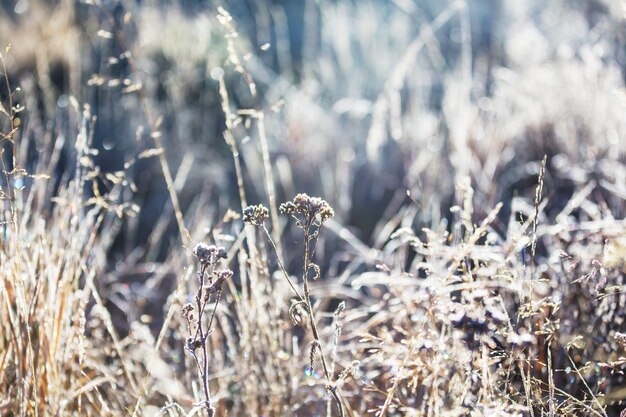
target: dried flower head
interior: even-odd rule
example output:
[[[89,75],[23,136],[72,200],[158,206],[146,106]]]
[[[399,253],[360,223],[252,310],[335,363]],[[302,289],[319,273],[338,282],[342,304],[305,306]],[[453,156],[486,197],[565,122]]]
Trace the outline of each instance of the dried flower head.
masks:
[[[193,352],[197,349],[201,347],[202,343],[201,341],[193,337],[188,337],[186,341],[186,347],[189,351]]]
[[[306,194],[299,194],[291,201],[281,204],[280,209],[281,212],[292,216],[302,215],[305,221],[305,222],[314,220],[318,214],[319,215],[322,223],[328,219],[334,216],[334,212],[331,206],[324,200],[318,197],[310,197]]]
[[[208,294],[213,294],[219,291],[221,291],[223,283],[228,279],[232,278],[233,274],[233,271],[229,269],[221,269],[223,270],[215,271],[213,275],[217,278],[212,284],[206,288],[205,294],[210,295]]]
[[[184,317],[189,321],[192,313],[194,309],[193,305],[190,303],[188,303],[184,305],[182,309],[183,317]]]
[[[216,281],[223,282],[233,276],[233,271],[229,269],[222,269],[217,271],[213,274],[215,275],[217,279]]]
[[[223,247],[218,247],[214,245],[208,245],[204,243],[200,242],[194,247],[193,252],[199,260],[201,264],[206,265],[212,265],[216,264],[219,260],[227,258],[227,250]]]
[[[243,212],[243,219],[245,223],[247,223],[258,226],[262,225],[269,216],[269,211],[266,207],[261,204],[257,205],[252,205],[245,208]]]

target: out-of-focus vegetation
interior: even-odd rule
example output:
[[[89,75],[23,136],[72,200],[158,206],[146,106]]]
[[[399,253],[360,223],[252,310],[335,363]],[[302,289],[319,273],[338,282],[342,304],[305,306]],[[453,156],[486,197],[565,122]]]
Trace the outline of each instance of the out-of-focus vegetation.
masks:
[[[615,0],[495,1],[364,0],[258,1],[11,0],[0,3],[0,124],[2,172],[0,183],[0,416],[155,416],[228,415],[275,416],[618,416],[625,407],[626,285],[626,3]]]

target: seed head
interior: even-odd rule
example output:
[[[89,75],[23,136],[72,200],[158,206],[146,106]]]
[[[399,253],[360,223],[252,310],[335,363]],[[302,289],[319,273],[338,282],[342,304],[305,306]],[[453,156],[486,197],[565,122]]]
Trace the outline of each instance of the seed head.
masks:
[[[223,247],[218,247],[214,245],[208,245],[204,243],[200,242],[194,247],[193,252],[199,260],[201,264],[206,265],[213,265],[217,263],[220,259],[227,259],[227,250]]]
[[[280,211],[285,214],[291,215],[295,215],[297,210],[297,209],[296,205],[292,202],[285,202],[280,205]]]
[[[233,271],[229,269],[222,269],[215,272],[215,277],[216,275],[217,280],[222,282],[232,277],[233,275]]]
[[[223,247],[218,247],[217,250],[217,255],[216,253],[217,258],[222,259],[226,259],[228,258],[228,254],[225,248]]]
[[[189,351],[193,352],[200,347],[201,347],[201,341],[192,337],[188,337],[186,341],[186,347]]]
[[[189,320],[194,309],[193,305],[190,303],[185,304],[182,309],[183,317],[184,317],[188,320]]]
[[[266,207],[261,204],[257,205],[252,205],[245,208],[243,212],[243,219],[245,223],[247,223],[258,226],[262,225],[269,216],[269,211]]]
[[[225,281],[233,276],[233,271],[229,269],[222,269],[214,272],[215,280],[210,286],[205,289],[207,295],[216,293],[222,289],[222,286]]]
[[[293,200],[280,205],[280,211],[286,214],[294,216],[298,214],[303,216],[305,221],[314,219],[319,214],[322,223],[328,219],[334,216],[334,212],[331,206],[324,200],[318,197],[310,197],[306,194],[302,193],[295,196]]]

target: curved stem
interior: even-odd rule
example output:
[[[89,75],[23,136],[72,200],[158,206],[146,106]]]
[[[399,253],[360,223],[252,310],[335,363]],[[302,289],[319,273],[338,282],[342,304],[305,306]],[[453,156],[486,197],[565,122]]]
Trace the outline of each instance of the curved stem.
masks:
[[[291,280],[284,266],[275,244],[272,238],[264,224],[260,225],[273,248],[276,255],[279,267],[286,279],[292,289],[301,302],[305,303],[307,309],[313,338],[316,342],[319,350],[322,366],[327,382],[327,389],[333,398],[337,406],[338,412],[340,417],[344,417],[344,412],[342,403],[338,393],[336,383],[331,377],[331,373],[328,367],[314,315],[310,295],[310,289],[308,279],[308,270],[310,266],[310,261],[315,250],[319,234],[319,227],[313,243],[313,252],[310,251],[310,230],[312,226],[313,219],[305,219],[304,225],[297,220],[304,231],[304,259],[303,276],[304,296],[301,295]]]
[[[276,255],[279,268],[285,277],[291,288],[300,301],[305,301],[304,297],[301,295],[293,283],[286,270],[280,256],[276,245],[269,232],[264,224],[262,224],[261,227],[268,239],[270,243],[273,248]]]
[[[310,262],[309,249],[311,220],[307,219],[304,230],[304,258],[303,281],[305,296],[305,302],[307,306],[310,324],[313,337],[318,345],[319,353],[323,368],[328,384],[327,389],[332,396],[336,403],[340,417],[344,417],[343,407],[336,391],[337,388],[328,368],[324,351],[322,345],[314,315],[313,309],[310,297],[310,290],[308,282],[308,271]],[[314,243],[317,244],[317,236]],[[313,246],[313,251],[316,249]]]

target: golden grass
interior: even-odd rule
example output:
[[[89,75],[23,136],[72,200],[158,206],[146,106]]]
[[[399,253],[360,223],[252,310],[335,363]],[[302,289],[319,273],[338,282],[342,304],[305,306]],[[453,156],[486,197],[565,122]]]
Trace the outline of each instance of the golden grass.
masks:
[[[595,17],[602,22],[592,30],[584,26],[585,12],[564,2],[552,2],[543,13],[568,15],[581,37],[540,26],[523,7],[504,1],[502,65],[493,64],[475,47],[475,4],[456,0],[436,9],[431,20],[409,2],[395,2],[388,10],[373,2],[306,5],[307,26],[302,71],[294,76],[284,35],[271,46],[254,44],[227,10],[220,8],[189,15],[176,6],[121,4],[120,9],[62,1],[55,5],[33,0],[20,16],[0,16],[0,41],[13,44],[1,53],[0,124],[2,155],[0,242],[0,416],[226,416],[614,416],[623,409],[626,246],[626,179],[623,63],[610,47],[625,46],[610,36],[624,19],[611,4]],[[235,273],[226,280],[206,273],[206,262],[190,250],[198,242],[226,247],[219,265]],[[254,16],[263,36],[263,21],[282,34],[285,9],[269,6]],[[48,62],[62,61],[72,81],[56,91]],[[278,204],[302,191],[319,193],[327,202],[300,194],[281,209],[294,217],[291,225],[280,216]],[[151,217],[153,193],[160,196],[157,217]],[[106,141],[116,135],[115,152],[108,155]],[[189,303],[205,313],[190,318]],[[419,31],[399,30],[419,22]],[[266,62],[275,47],[275,67]]]

